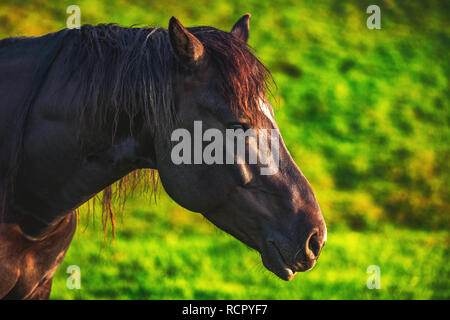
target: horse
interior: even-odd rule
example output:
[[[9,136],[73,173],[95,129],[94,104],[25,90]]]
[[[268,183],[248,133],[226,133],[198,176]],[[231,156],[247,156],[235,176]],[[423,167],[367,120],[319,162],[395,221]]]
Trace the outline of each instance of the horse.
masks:
[[[64,258],[77,226],[76,209],[103,190],[103,204],[107,215],[111,213],[112,184],[127,190],[144,176],[156,176],[169,196],[182,207],[201,214],[216,226],[259,253],[264,267],[285,281],[293,279],[297,273],[313,268],[326,241],[327,231],[320,207],[311,186],[290,155],[280,133],[277,137],[278,162],[273,174],[261,174],[261,163],[174,163],[170,158],[174,143],[170,133],[177,128],[183,128],[193,135],[195,121],[201,121],[204,128],[221,131],[232,130],[243,132],[250,129],[279,131],[269,99],[273,81],[270,71],[261,63],[248,43],[250,14],[240,18],[229,32],[206,26],[185,28],[175,16],[170,19],[168,28],[122,27],[116,24],[84,25],[77,29],[65,29],[39,37],[6,38],[0,41],[0,188],[1,211],[0,228],[0,299],[48,299],[51,291],[52,277]]]

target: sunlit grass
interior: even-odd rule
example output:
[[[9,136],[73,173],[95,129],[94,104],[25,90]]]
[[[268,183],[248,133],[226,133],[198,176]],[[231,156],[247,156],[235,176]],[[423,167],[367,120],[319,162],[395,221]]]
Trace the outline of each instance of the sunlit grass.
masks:
[[[259,255],[225,233],[218,231],[208,222],[197,214],[185,211],[163,196],[160,202],[162,210],[156,210],[145,204],[145,200],[130,200],[131,209],[124,218],[123,225],[118,225],[118,232],[114,244],[110,239],[104,244],[103,231],[98,225],[95,231],[92,225],[84,231],[78,231],[67,255],[53,282],[52,299],[257,299],[427,299],[431,298],[446,299],[450,298],[449,284],[448,247],[449,236],[447,232],[417,231],[388,227],[378,231],[357,232],[342,228],[329,228],[328,241],[315,268],[308,272],[299,274],[292,282],[284,282],[263,268]],[[68,276],[65,272],[69,265],[78,265],[81,269],[81,290],[70,290],[65,286]],[[378,265],[381,270],[381,289],[368,290],[366,283],[369,276],[366,272],[369,265]],[[173,215],[185,217],[174,221]]]

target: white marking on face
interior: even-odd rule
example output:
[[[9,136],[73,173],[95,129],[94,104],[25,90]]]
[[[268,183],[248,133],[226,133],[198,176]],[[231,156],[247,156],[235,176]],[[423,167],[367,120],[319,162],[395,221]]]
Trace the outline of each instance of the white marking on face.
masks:
[[[261,111],[262,111],[269,120],[273,123],[275,123],[275,120],[272,112],[271,107],[268,103],[262,100],[260,100],[259,106]]]

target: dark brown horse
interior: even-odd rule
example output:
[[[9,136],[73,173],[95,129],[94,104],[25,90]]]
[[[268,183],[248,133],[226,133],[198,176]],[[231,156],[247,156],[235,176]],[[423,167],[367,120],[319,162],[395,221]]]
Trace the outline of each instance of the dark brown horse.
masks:
[[[175,164],[171,159],[171,134],[177,127],[195,135],[194,121],[201,121],[204,129],[227,130],[271,129],[279,133],[272,109],[266,97],[271,77],[269,72],[252,53],[247,44],[250,15],[244,15],[228,33],[211,27],[184,28],[176,18],[171,18],[168,30],[160,28],[124,28],[113,25],[84,26],[80,29],[66,30],[36,38],[11,38],[0,41],[0,188],[1,210],[0,233],[0,298],[49,298],[53,274],[63,260],[76,228],[75,209],[104,189],[105,213],[110,213],[111,183],[122,181],[118,188],[130,188],[130,176],[139,178],[139,169],[155,169],[168,194],[181,206],[202,214],[217,226],[259,252],[266,267],[282,279],[291,280],[297,271],[306,271],[313,267],[326,240],[326,228],[320,209],[310,185],[289,154],[279,134],[277,152],[279,160],[273,174],[261,175],[262,164],[221,163]]]

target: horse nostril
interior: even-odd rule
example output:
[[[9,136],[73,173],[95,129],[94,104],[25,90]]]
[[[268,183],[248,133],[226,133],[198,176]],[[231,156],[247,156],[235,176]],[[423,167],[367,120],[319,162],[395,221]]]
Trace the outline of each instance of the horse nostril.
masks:
[[[307,241],[306,248],[308,255],[312,255],[314,256],[310,258],[314,259],[317,258],[320,252],[321,246],[319,242],[319,238],[318,233],[317,231],[313,231],[311,235],[309,237]]]

